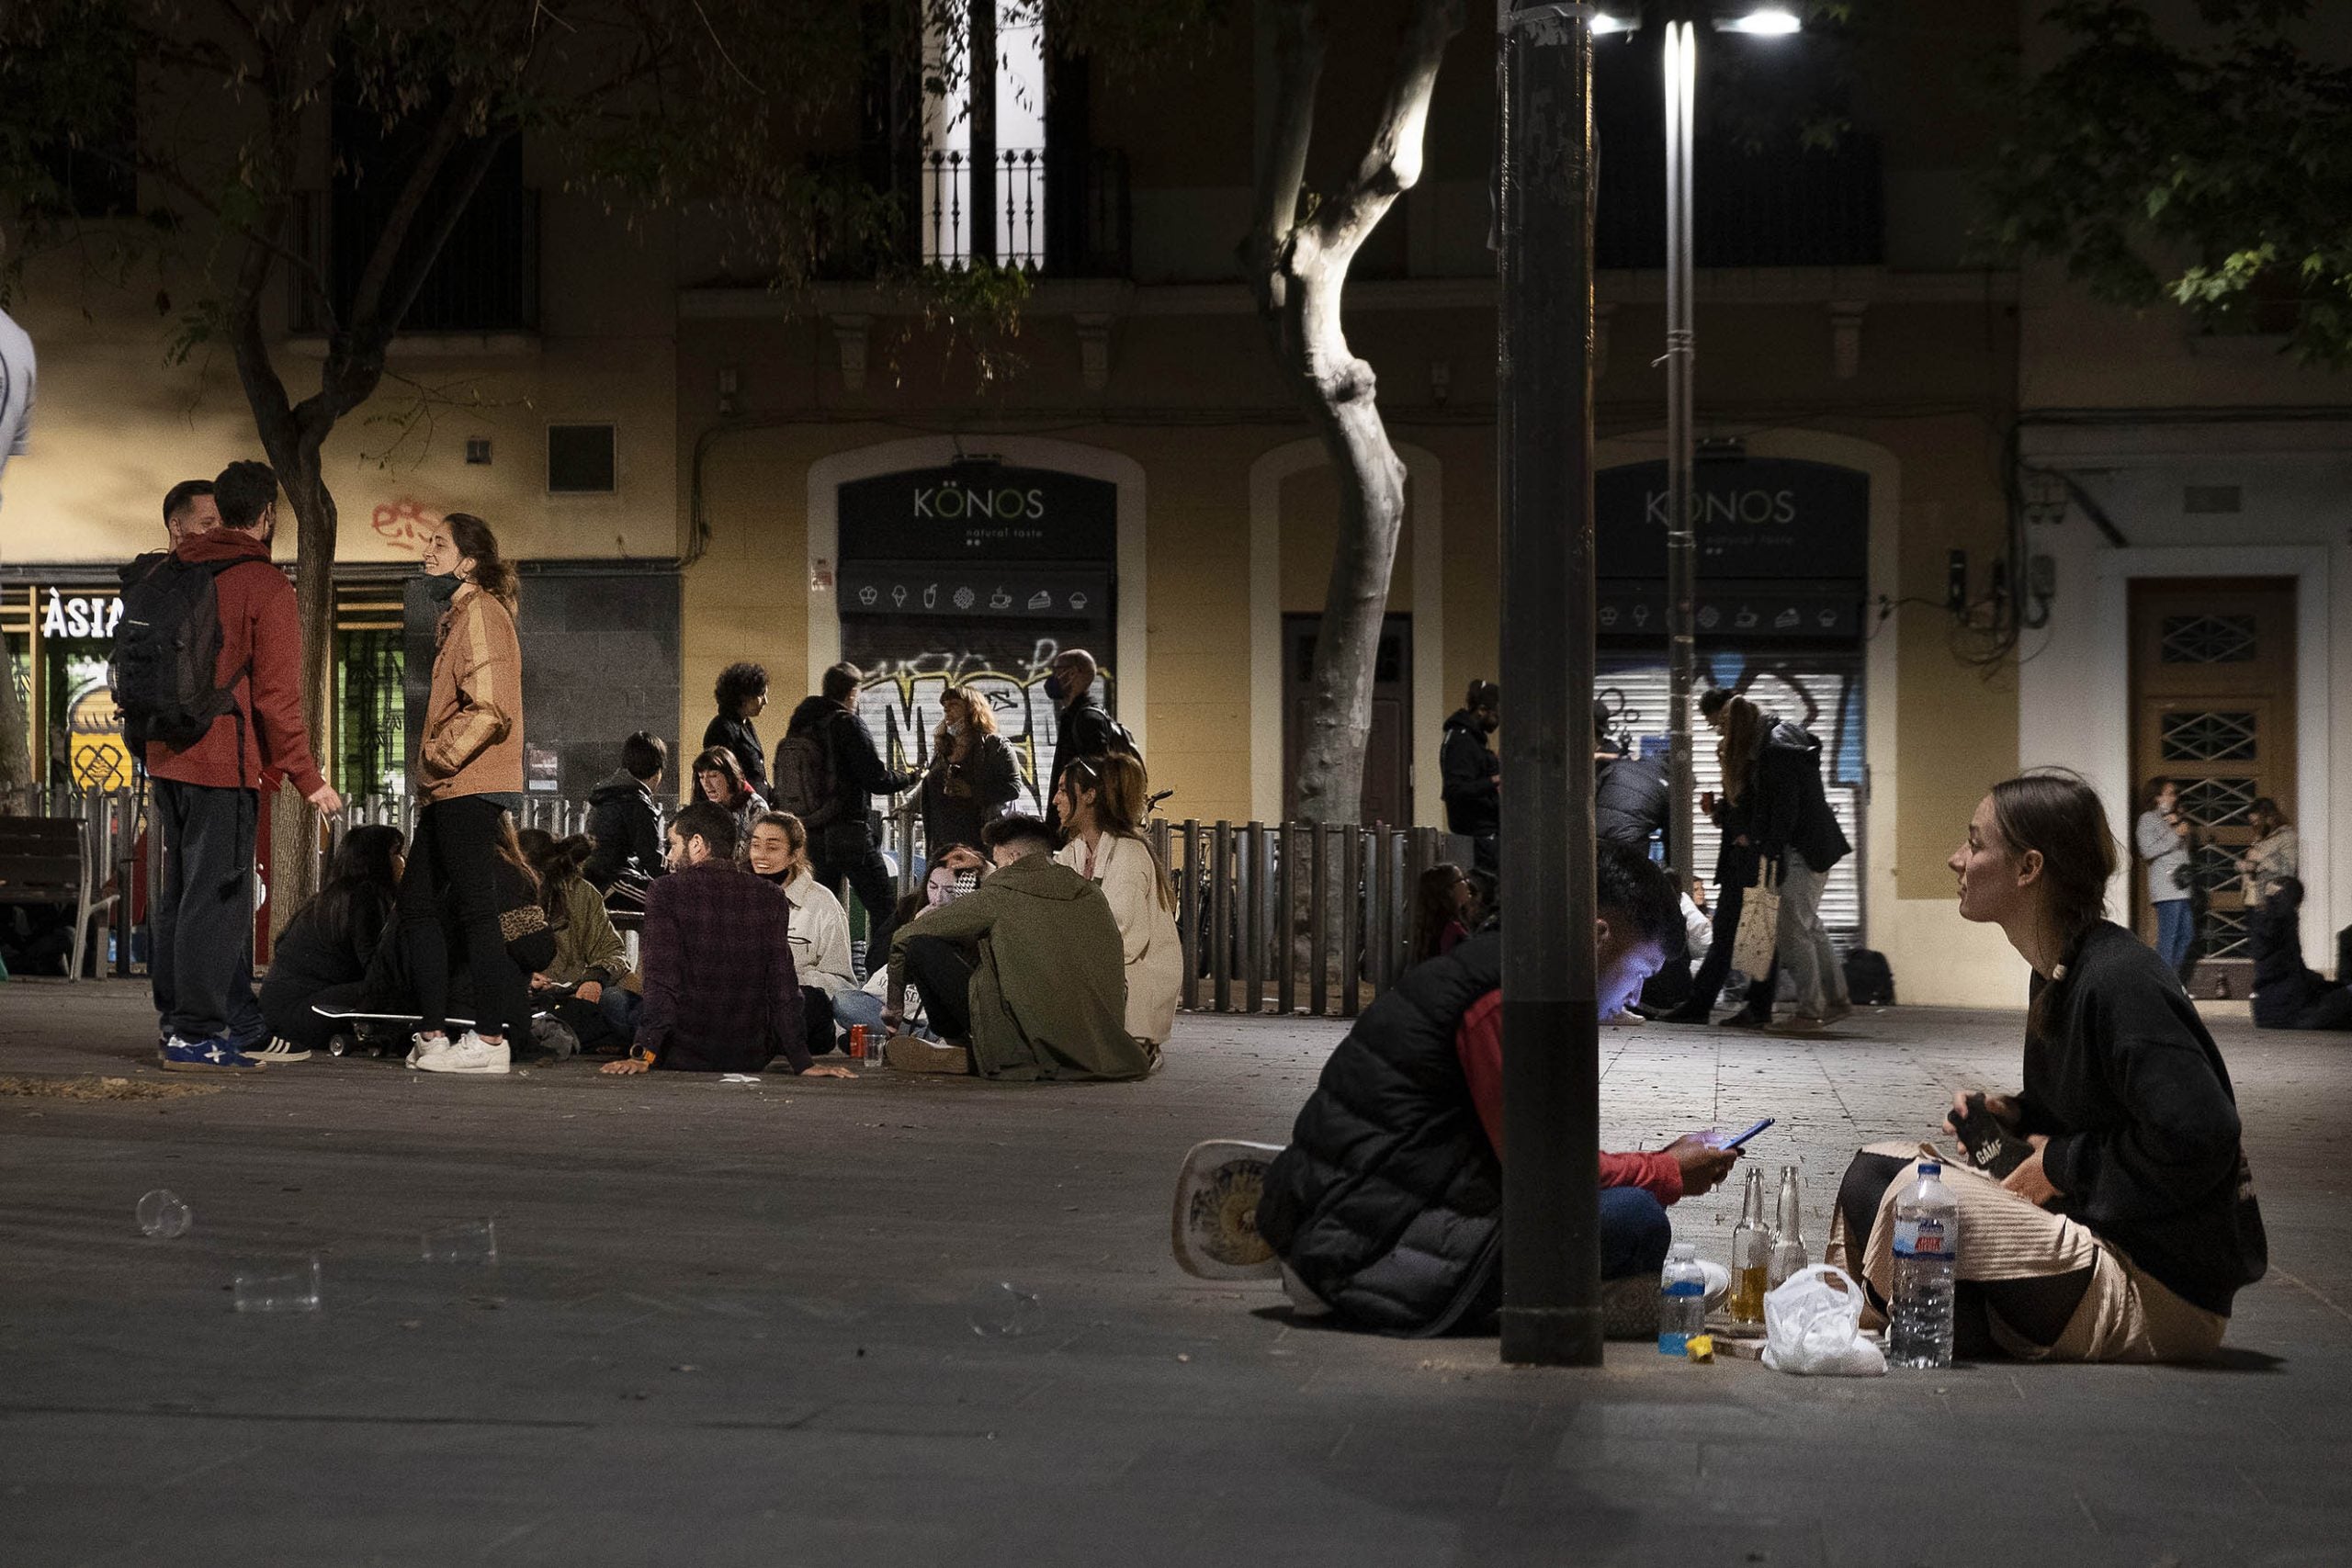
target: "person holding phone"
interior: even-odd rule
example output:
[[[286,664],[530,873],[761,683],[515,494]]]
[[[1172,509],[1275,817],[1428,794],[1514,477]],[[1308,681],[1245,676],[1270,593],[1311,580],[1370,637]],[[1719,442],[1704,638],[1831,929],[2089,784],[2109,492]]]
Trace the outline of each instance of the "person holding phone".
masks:
[[[1451,1332],[1490,1333],[1500,1301],[1502,1125],[1499,934],[1485,933],[1408,971],[1398,987],[1370,1005],[1326,1063],[1317,1089],[1296,1118],[1290,1145],[1267,1167],[1255,1227],[1283,1262],[1285,1288],[1299,1309],[1374,1332],[1417,1337]],[[1673,1232],[1666,1209],[1724,1181],[1742,1155],[1705,1134],[1690,1134],[1649,1153],[1601,1153],[1600,1243],[1606,1332],[1618,1338],[1656,1336],[1657,1280]],[[1680,942],[1679,897],[1670,875],[1629,849],[1598,845],[1594,938],[1600,1016],[1619,1011]]]
[[[2117,870],[2117,845],[2098,795],[2078,776],[2041,772],[1999,783],[1976,808],[1964,845],[1951,856],[1962,919],[1998,925],[2033,970],[2021,1089],[1954,1095],[1946,1126],[1995,1160],[1991,1171],[1947,1161],[1943,1179],[1960,1202],[1956,1341],[1959,1355],[2081,1361],[2169,1361],[2204,1359],[2221,1345],[2235,1292],[2267,1272],[2267,1242],[2229,1075],[2211,1036],[2164,959],[2104,916],[2105,890]],[[1930,1146],[1875,1145],[1858,1154],[1842,1182],[1826,1253],[1865,1282],[1873,1311],[1883,1315],[1893,1285],[1893,1207],[1922,1158],[1942,1159]]]

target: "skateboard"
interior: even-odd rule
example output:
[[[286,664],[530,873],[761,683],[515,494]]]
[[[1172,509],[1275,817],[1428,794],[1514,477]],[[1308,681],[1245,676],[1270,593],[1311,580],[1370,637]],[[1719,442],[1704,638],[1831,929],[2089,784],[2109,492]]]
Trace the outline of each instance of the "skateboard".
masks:
[[[1216,1280],[1275,1278],[1281,1273],[1280,1260],[1256,1229],[1256,1213],[1268,1168],[1282,1146],[1238,1140],[1210,1140],[1194,1145],[1184,1160],[1178,1179],[1171,1217],[1171,1245],[1179,1266],[1195,1277]]]

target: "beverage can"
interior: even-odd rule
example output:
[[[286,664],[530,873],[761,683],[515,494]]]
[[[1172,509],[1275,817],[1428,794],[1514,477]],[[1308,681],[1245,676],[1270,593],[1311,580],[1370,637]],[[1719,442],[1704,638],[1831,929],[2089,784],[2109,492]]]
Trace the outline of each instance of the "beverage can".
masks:
[[[868,1034],[867,1026],[860,1024],[851,1026],[849,1032],[848,1054],[853,1059],[863,1060],[866,1055]]]

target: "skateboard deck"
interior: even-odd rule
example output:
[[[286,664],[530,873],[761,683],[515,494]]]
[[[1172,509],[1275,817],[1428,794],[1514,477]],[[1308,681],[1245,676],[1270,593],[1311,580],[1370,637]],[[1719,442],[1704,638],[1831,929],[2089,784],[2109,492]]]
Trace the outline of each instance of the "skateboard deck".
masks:
[[[1238,1140],[1211,1140],[1196,1145],[1186,1156],[1178,1179],[1171,1218],[1171,1244],[1178,1265],[1195,1277],[1216,1280],[1271,1278],[1280,1276],[1281,1262],[1256,1229],[1256,1211],[1263,1191],[1266,1170],[1282,1146]]]
[[[404,1054],[410,1045],[409,1034],[421,1020],[418,1014],[313,1006],[312,1013],[353,1027],[336,1032],[328,1043],[328,1053],[334,1056],[362,1055],[372,1058]],[[477,1021],[451,1013],[445,1023],[461,1029],[471,1029]],[[533,1012],[534,1020],[548,1016],[543,1009]]]

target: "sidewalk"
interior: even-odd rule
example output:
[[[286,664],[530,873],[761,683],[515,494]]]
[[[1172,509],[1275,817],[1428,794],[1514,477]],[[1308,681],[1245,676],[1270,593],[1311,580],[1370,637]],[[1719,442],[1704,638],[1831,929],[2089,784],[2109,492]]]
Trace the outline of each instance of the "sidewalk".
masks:
[[[1619,1345],[1598,1372],[1504,1369],[1492,1339],[1395,1342],[1292,1325],[1273,1289],[1195,1282],[1169,1261],[1166,1218],[1177,1161],[1202,1136],[1283,1138],[1340,1024],[1185,1017],[1162,1075],[1137,1086],[1018,1088],[884,1077],[854,1083],[601,1077],[582,1063],[487,1081],[432,1078],[381,1062],[321,1059],[175,1098],[83,1100],[0,1092],[0,1551],[6,1564],[442,1563],[1204,1564],[1948,1564],[1984,1558],[2130,1567],[2351,1562],[2352,1225],[2334,1136],[2352,1092],[2352,1040],[2217,1027],[2236,1082],[2271,1235],[2273,1275],[2241,1296],[2225,1369],[1966,1367],[1861,1382],[1805,1382],[1736,1361],[1698,1368]],[[1616,1147],[1778,1116],[1751,1153],[1804,1171],[1815,1256],[1838,1171],[1860,1142],[1931,1129],[1951,1085],[2015,1079],[2019,1015],[1892,1009],[1807,1043],[1714,1028],[1605,1031],[1604,1120]],[[0,1079],[117,1077],[162,1090],[213,1081],[156,1073],[144,994],[126,985],[0,985]],[[232,1314],[226,1287],[241,1260],[322,1258],[324,1310],[298,1318]],[[494,1269],[415,1262],[422,1229],[494,1213],[503,1258]],[[1738,1202],[1734,1188],[1674,1210],[1678,1234],[1722,1258]],[[130,1211],[156,1185],[188,1201],[197,1224],[177,1243],[142,1239]],[[999,1280],[1037,1296],[1034,1333],[1000,1337],[989,1297]]]

